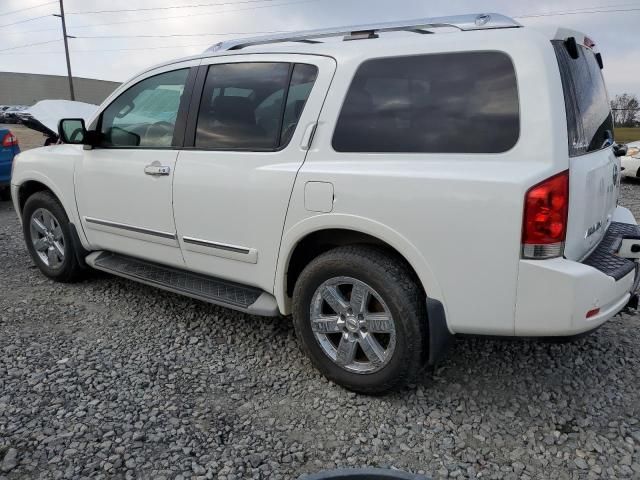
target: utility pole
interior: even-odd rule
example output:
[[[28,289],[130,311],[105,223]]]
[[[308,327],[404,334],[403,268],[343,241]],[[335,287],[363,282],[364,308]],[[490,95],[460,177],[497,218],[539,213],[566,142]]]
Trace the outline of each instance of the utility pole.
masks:
[[[54,16],[60,17],[62,24],[63,38],[65,50],[67,69],[68,78],[70,95],[70,99],[75,102],[75,97],[71,67],[69,51],[68,44],[68,38],[75,38],[75,37],[67,35],[65,18],[63,0],[59,0],[60,8],[60,14],[54,14]]]

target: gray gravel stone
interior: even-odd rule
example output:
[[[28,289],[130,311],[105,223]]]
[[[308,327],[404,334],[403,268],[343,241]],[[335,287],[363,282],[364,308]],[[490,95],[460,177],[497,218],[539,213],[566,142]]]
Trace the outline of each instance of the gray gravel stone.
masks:
[[[0,465],[0,470],[5,473],[7,473],[14,469],[17,466],[18,462],[17,456],[18,454],[17,450],[13,448],[9,448],[4,455],[2,462]]]
[[[640,335],[637,315],[624,314],[611,320],[591,336],[569,343],[550,343],[526,340],[506,341],[478,338],[459,339],[439,368],[427,370],[414,386],[383,397],[362,397],[343,390],[322,377],[298,349],[290,319],[264,319],[241,314],[98,273],[77,284],[57,284],[44,278],[33,266],[24,247],[20,227],[8,202],[0,202],[0,466],[5,480],[75,478],[289,479],[326,468],[380,466],[425,473],[435,478],[556,479],[640,478]],[[623,184],[622,200],[640,219],[640,184]]]

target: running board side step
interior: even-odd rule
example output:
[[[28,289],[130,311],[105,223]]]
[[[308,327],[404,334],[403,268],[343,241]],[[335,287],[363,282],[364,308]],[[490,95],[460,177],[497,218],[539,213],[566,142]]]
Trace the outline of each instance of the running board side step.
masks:
[[[86,263],[96,269],[168,291],[225,307],[255,315],[264,316],[276,316],[280,315],[275,296],[256,288],[217,278],[191,272],[105,251],[92,252],[86,259]]]

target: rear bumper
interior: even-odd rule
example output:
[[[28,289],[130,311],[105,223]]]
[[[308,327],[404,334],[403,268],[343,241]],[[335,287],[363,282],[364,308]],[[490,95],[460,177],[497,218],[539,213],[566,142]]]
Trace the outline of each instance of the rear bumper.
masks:
[[[616,247],[616,237],[638,229],[636,221],[628,210],[618,207],[614,220],[618,223],[611,226],[600,246],[582,263],[560,258],[539,261],[533,260],[521,260],[519,269],[515,321],[515,336],[571,336],[595,329],[624,308],[636,286],[635,282],[638,270],[634,261],[620,258],[613,253]],[[599,312],[587,319],[587,313],[597,308]]]

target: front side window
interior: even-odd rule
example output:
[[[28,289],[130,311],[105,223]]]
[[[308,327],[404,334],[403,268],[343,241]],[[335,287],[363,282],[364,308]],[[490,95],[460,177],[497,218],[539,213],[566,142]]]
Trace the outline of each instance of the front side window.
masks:
[[[101,117],[100,130],[102,137],[101,147],[132,147],[165,148],[171,147],[177,117],[181,99],[185,86],[189,69],[181,69],[147,78],[127,90],[105,109]]]
[[[203,92],[198,118],[195,142],[195,148],[239,150],[273,150],[285,146],[291,138],[317,75],[317,67],[305,64],[273,63],[260,63],[213,64],[209,69]]]
[[[507,151],[515,145],[519,136],[519,104],[515,71],[509,56],[499,52],[461,52],[375,59],[363,63],[357,71],[347,94],[333,137],[333,147],[338,152],[439,153],[498,153]]]

